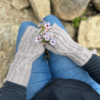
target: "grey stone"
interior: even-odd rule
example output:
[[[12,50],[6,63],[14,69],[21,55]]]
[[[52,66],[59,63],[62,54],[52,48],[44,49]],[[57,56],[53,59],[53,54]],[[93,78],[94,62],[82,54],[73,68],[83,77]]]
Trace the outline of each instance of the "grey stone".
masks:
[[[33,12],[32,8],[25,9],[20,11],[21,10],[17,10],[13,7],[12,7],[11,3],[12,5],[12,0],[4,0],[0,1],[0,23],[2,26],[6,24],[7,25],[18,25],[25,21],[30,21],[36,24],[38,24],[38,21],[37,21]]]
[[[3,80],[0,80],[0,88],[3,87]]]
[[[12,6],[16,8],[17,10],[21,10],[22,9],[30,6],[30,4],[28,0],[12,0]]]
[[[82,15],[84,12],[87,6],[90,1],[91,0],[51,0],[51,3],[53,14],[58,17],[62,19],[67,21],[70,20],[71,20]]]
[[[100,0],[92,0],[93,3],[95,7],[99,12],[100,10]]]
[[[90,48],[100,48],[100,14],[92,17],[89,17],[88,20],[81,21],[79,29],[78,40],[79,44],[80,44],[85,47]]]
[[[67,31],[70,36],[74,39],[75,35],[75,29],[71,24],[71,23],[63,21],[61,21]]]
[[[37,26],[38,22],[35,17],[33,13],[33,10],[30,8],[22,10],[21,11],[16,9],[13,6],[12,8],[11,2],[12,4],[12,0],[0,0],[0,89],[3,85],[4,81],[3,81],[7,74],[9,69],[9,67],[13,60],[15,55],[16,45],[16,43],[18,32],[19,27],[22,22],[26,21],[30,21],[36,24]]]
[[[29,0],[30,2],[36,17],[38,20],[39,21],[40,21],[46,16],[51,14],[50,3],[50,1],[48,0]]]
[[[0,48],[1,48],[0,53],[0,80],[3,80],[5,77],[8,71],[10,65],[13,60],[15,55],[16,43],[17,36],[19,27],[19,25],[12,25],[14,26],[8,25],[10,26],[0,26],[0,31],[1,29],[0,34],[0,45],[1,43]]]

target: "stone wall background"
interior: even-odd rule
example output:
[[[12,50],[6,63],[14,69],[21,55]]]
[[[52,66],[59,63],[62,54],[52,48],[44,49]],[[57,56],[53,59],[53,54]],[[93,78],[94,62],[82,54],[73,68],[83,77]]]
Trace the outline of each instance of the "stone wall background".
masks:
[[[2,87],[5,81],[4,79],[8,73],[9,67],[13,60],[15,55],[16,45],[16,43],[18,32],[19,27],[22,22],[27,21],[31,21],[35,23],[37,26],[41,19],[48,15],[52,14],[59,18],[65,27],[71,37],[77,42],[81,45],[89,49],[89,50],[96,49],[97,51],[97,55],[100,56],[100,0],[0,0],[0,88]],[[76,22],[76,26],[73,26],[73,20],[76,18],[82,18],[80,17],[85,17],[88,19],[77,21]],[[76,28],[77,24],[79,24],[78,27],[77,26]]]

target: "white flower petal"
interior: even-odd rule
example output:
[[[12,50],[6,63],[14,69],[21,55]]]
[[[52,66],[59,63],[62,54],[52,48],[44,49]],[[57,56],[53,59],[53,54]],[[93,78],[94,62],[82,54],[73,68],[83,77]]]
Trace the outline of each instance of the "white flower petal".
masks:
[[[48,22],[49,27],[50,26],[50,22]]]
[[[48,40],[50,39],[48,35],[47,35],[44,37],[46,41],[50,41]]]
[[[36,40],[34,41],[38,43],[40,41]]]
[[[53,37],[53,33],[48,33],[49,37],[52,38]]]
[[[47,23],[47,21],[44,25],[45,28],[50,29],[51,28],[50,23]]]
[[[51,39],[50,42],[51,45],[55,45],[56,43],[57,42],[53,39]]]
[[[39,36],[37,36],[35,40],[35,42],[40,42],[41,41],[41,37]]]

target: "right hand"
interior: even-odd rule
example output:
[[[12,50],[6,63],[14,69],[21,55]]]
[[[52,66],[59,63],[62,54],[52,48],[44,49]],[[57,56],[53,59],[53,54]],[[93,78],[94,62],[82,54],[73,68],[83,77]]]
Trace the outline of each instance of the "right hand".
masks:
[[[54,24],[50,30],[47,32],[49,32],[53,33],[53,37],[56,42],[57,43],[53,46],[48,44],[47,43],[45,47],[47,47],[45,48],[56,54],[63,55],[71,53],[73,53],[74,50],[75,52],[75,48],[73,49],[72,47],[74,46],[75,42],[66,31],[61,28],[56,24]]]

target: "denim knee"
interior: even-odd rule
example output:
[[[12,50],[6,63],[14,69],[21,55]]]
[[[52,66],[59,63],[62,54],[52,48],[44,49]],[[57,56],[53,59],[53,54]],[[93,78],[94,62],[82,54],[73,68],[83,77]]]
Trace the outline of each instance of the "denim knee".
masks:
[[[29,21],[25,21],[21,23],[20,26],[29,25],[34,23],[30,21]]]
[[[25,29],[27,29],[25,28],[29,26],[33,26],[37,27],[36,24],[32,23],[34,22],[29,21],[25,21],[20,24],[20,28]]]
[[[42,19],[49,19],[47,18],[52,19],[58,19],[56,16],[52,15],[48,15]]]

